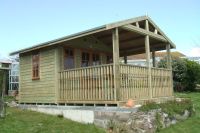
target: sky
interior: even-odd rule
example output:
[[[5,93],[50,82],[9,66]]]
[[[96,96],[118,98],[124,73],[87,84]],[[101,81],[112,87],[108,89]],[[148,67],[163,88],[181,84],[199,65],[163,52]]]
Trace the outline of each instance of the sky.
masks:
[[[0,54],[6,56],[11,52],[32,46],[44,42],[82,31],[116,21],[147,15],[153,19],[153,20],[176,45],[178,47],[175,49],[189,56],[200,56],[200,0],[95,0],[56,0],[0,0]]]

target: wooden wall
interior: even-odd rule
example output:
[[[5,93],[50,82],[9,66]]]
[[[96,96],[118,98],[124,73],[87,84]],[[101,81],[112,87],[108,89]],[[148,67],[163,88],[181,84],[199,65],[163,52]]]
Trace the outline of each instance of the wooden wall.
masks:
[[[112,50],[104,44],[99,41],[93,37],[85,37],[87,38],[82,38],[70,41],[65,43],[64,45],[52,48],[40,50],[40,79],[38,80],[32,80],[32,53],[20,54],[20,87],[19,92],[20,98],[19,102],[24,103],[56,103],[58,99],[58,90],[59,86],[58,81],[58,75],[61,70],[63,70],[63,59],[64,57],[63,48],[68,47],[76,48],[75,49],[75,67],[80,69],[81,65],[81,54],[82,50],[85,50],[99,52],[101,61],[104,65],[106,62],[106,57],[107,53],[111,53],[112,55]]]
[[[56,82],[55,75],[55,70],[56,62],[55,58],[56,53],[56,49],[50,49],[46,50],[41,50],[40,53],[40,79],[36,80],[32,80],[32,54],[20,55],[20,91],[19,93],[20,97],[19,102],[24,103],[54,103],[56,99],[55,94],[55,80]]]

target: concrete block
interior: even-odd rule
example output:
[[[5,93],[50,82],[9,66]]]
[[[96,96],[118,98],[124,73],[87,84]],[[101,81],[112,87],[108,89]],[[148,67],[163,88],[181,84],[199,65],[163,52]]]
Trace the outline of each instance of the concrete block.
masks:
[[[107,128],[108,122],[108,120],[96,119],[94,121],[94,125],[95,125],[102,128]]]
[[[63,110],[63,114],[64,118],[67,118],[72,120],[75,121],[83,123],[93,123],[94,121],[94,112],[89,110]]]

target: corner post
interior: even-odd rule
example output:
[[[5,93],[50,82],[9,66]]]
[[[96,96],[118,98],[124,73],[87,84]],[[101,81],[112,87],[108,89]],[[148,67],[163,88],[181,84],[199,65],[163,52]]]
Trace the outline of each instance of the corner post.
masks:
[[[152,91],[151,76],[151,70],[150,55],[150,46],[149,39],[149,35],[146,35],[145,38],[145,46],[146,58],[146,62],[148,69],[148,84],[149,94],[149,98],[152,99]],[[149,27],[148,20],[146,20],[145,23],[145,30],[149,31]]]
[[[170,48],[170,44],[168,44],[166,45],[167,57],[167,67],[170,71],[170,75],[171,81],[170,80],[171,92],[172,97],[174,95],[173,92],[174,94],[173,89],[173,77],[172,66],[172,62]]]
[[[120,87],[120,76],[119,61],[119,37],[118,28],[115,28],[114,30],[113,28],[112,35],[113,51],[113,66],[114,82],[114,88],[116,93],[115,100],[119,100],[117,101],[121,100]]]

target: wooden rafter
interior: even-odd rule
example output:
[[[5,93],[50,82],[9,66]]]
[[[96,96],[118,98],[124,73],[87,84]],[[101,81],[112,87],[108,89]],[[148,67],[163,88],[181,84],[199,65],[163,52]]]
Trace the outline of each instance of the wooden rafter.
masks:
[[[130,47],[126,49],[122,49],[124,50],[120,49],[120,54],[121,52],[120,56],[121,56],[125,55],[122,53],[126,53],[127,55],[134,54],[138,54],[146,52],[145,51],[145,46],[141,46],[143,47]],[[159,44],[156,44],[150,47],[150,51],[156,50],[154,51],[162,49],[165,50],[166,46],[165,48],[165,44],[157,43]]]
[[[142,35],[147,35],[152,38],[154,38],[163,42],[167,42],[167,41],[163,36],[156,34],[153,33],[149,31],[145,30],[141,28],[139,28],[130,24],[126,25],[121,27],[121,28],[126,30],[138,33]]]

